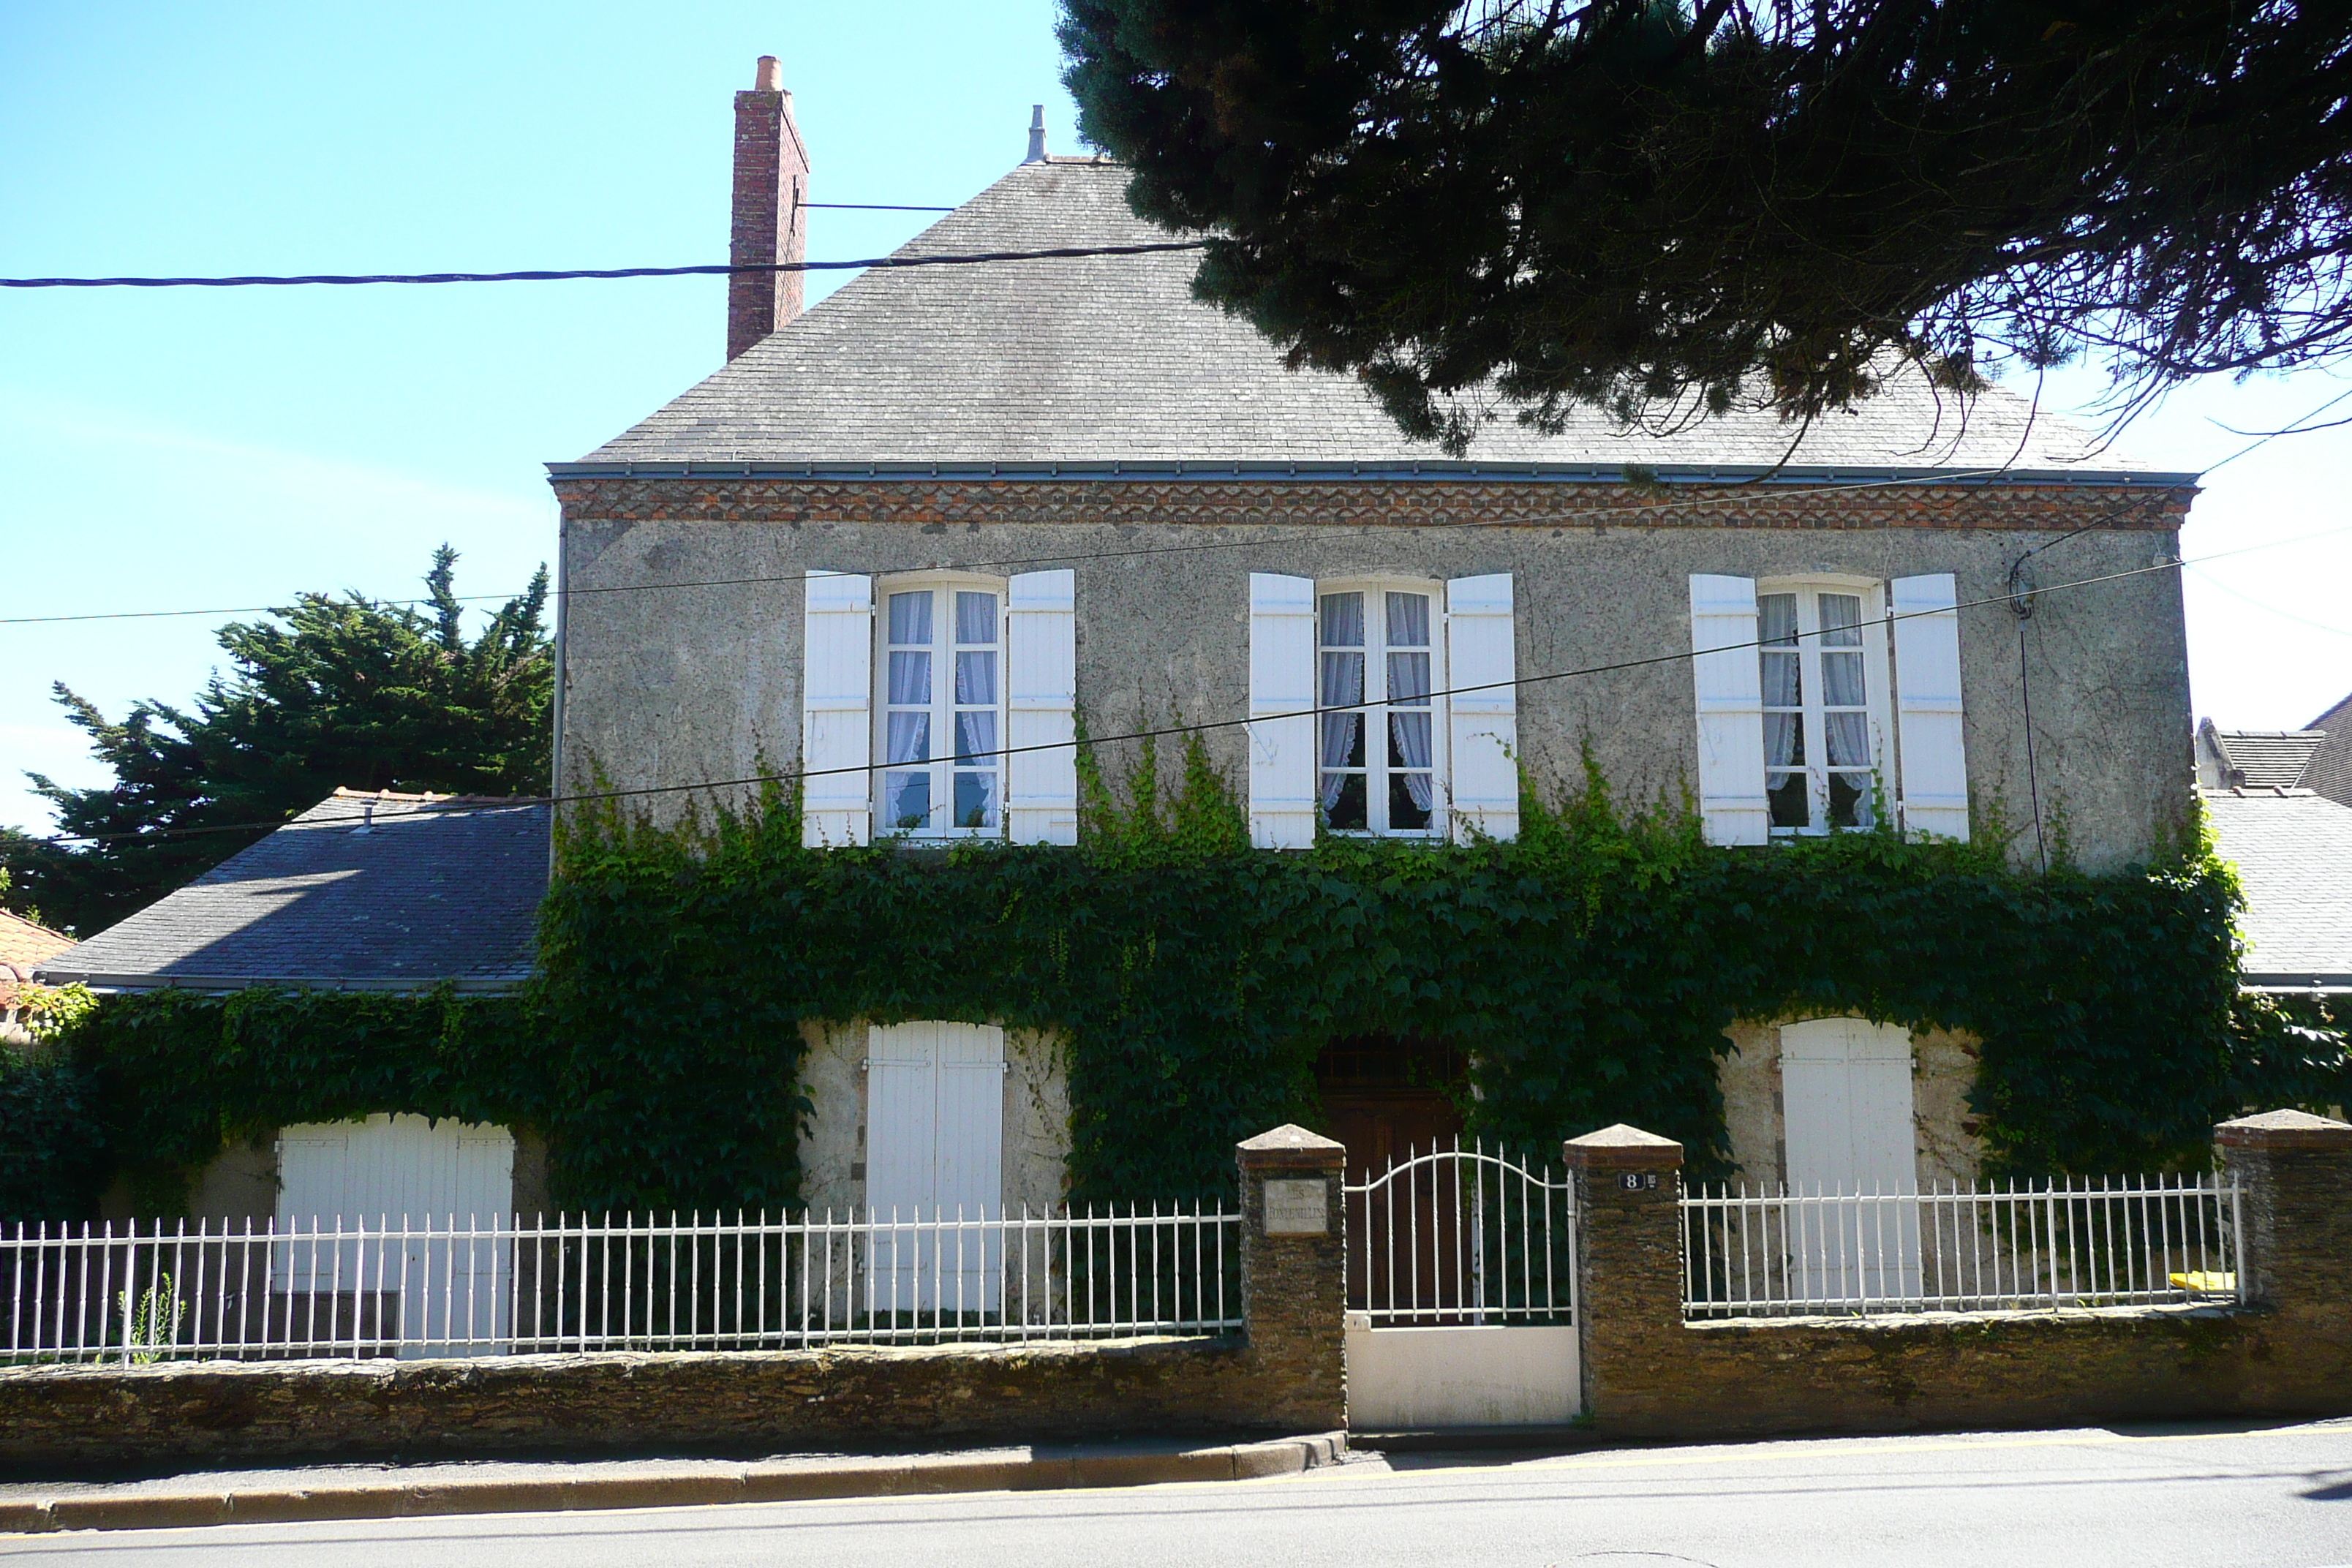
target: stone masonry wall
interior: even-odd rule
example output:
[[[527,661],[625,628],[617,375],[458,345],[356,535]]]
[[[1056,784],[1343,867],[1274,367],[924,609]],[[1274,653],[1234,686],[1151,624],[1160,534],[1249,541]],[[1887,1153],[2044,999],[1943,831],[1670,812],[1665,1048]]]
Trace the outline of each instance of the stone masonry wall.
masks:
[[[139,1368],[75,1365],[0,1371],[0,1464],[89,1464],[203,1459],[596,1450],[641,1446],[698,1446],[749,1451],[841,1444],[920,1444],[1003,1436],[1099,1437],[1127,1433],[1275,1431],[1260,1413],[1257,1370],[1238,1339],[1012,1346],[853,1347],[804,1352],[521,1356],[471,1360],[166,1363]]]
[[[1618,484],[1468,481],[809,479],[699,475],[563,479],[562,781],[566,788],[655,789],[629,804],[658,819],[749,797],[751,777],[795,765],[803,738],[803,573],[812,569],[892,575],[951,568],[992,576],[1066,565],[1075,572],[1078,703],[1113,780],[1136,765],[1136,748],[1110,737],[1248,712],[1248,574],[1436,579],[1507,573],[1515,582],[1518,759],[1548,798],[1582,788],[1588,755],[1621,798],[1680,800],[1697,766],[1693,677],[1676,653],[1690,647],[1688,575],[1894,577],[1950,572],[1958,584],[1967,764],[1973,798],[2022,823],[2032,799],[2064,816],[2082,865],[2112,869],[2179,832],[2189,797],[2189,689],[2178,574],[2153,567],[2175,555],[2187,491],[2092,485],[1675,487],[1662,497]],[[2012,562],[2041,548],[2042,595],[2023,641],[2004,599]],[[1223,727],[1202,736],[1213,765],[1235,782],[1246,779],[1245,735]],[[2035,780],[2027,780],[2026,692],[2030,683]],[[733,780],[702,797],[691,785]]]
[[[1681,1311],[1680,1146],[1631,1128],[1612,1128],[1567,1144],[1580,1198],[1580,1302],[1587,1414],[1600,1433],[1623,1437],[1702,1437],[1802,1431],[1878,1431],[2233,1415],[2322,1415],[2352,1413],[2352,1128],[2289,1111],[2221,1124],[2216,1137],[2245,1194],[2245,1257],[2253,1299],[2242,1308],[2159,1307],[2021,1313],[1685,1323]]]

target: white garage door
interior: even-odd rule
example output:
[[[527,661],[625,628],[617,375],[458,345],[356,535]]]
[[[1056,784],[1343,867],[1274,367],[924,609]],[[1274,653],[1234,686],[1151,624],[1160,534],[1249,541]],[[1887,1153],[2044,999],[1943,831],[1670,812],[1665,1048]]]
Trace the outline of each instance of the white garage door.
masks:
[[[1001,1216],[1004,1037],[997,1026],[942,1022],[919,1022],[871,1028],[867,1066],[868,1109],[867,1201],[877,1219],[894,1227],[882,1233],[868,1276],[869,1310],[889,1312],[920,1310],[993,1317],[1002,1280],[1000,1236],[969,1222]]]
[[[1783,1025],[1780,1032],[1788,1184],[1798,1196],[1846,1194],[1913,1194],[1917,1188],[1911,1041],[1906,1030],[1855,1018],[1828,1018]],[[1914,1296],[1920,1289],[1921,1246],[1916,1205],[1834,1204],[1793,1208],[1809,1232],[1797,1242],[1816,1289],[1831,1300]]]
[[[510,1216],[514,1144],[507,1129],[378,1114],[360,1122],[297,1125],[282,1130],[278,1142],[280,1233],[369,1231],[368,1239],[290,1242],[278,1246],[272,1262],[276,1290],[293,1296],[346,1299],[337,1320],[373,1314],[388,1330],[396,1310],[404,1356],[495,1353],[508,1334],[510,1241],[498,1235]],[[315,1317],[318,1309],[289,1307],[286,1310]]]

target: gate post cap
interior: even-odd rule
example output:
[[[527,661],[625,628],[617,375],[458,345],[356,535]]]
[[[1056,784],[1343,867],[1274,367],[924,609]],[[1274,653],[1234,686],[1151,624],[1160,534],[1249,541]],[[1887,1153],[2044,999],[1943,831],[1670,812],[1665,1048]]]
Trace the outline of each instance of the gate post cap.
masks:
[[[2279,1110],[2222,1121],[2214,1128],[2214,1142],[2222,1147],[2264,1150],[2352,1150],[2352,1124],[2294,1110]]]
[[[1285,1124],[1237,1143],[1236,1152],[1240,1166],[1245,1170],[1288,1169],[1335,1171],[1344,1167],[1345,1145],[1294,1124]]]
[[[1622,1170],[1677,1170],[1685,1163],[1683,1144],[1622,1122],[1565,1142],[1562,1148],[1563,1163],[1572,1168]]]

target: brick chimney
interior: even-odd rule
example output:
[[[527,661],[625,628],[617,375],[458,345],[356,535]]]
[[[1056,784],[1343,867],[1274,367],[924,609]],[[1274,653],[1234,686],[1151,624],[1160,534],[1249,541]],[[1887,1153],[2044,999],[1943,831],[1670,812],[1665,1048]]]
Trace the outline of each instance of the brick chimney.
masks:
[[[805,260],[805,205],[811,164],[793,120],[791,95],[782,88],[779,61],[773,57],[759,58],[754,89],[736,94],[730,266],[757,266]],[[730,276],[726,355],[730,362],[794,319],[803,309],[803,274],[796,272],[733,273]]]

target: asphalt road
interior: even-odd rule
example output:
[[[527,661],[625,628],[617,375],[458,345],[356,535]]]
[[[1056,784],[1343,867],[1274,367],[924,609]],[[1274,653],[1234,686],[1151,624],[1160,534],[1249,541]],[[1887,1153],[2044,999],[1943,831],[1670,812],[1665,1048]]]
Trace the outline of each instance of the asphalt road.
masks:
[[[2352,1421],[2245,1431],[2179,1428],[1813,1441],[1596,1452],[1565,1457],[1396,1455],[1286,1479],[1110,1490],[911,1498],[669,1510],[0,1538],[0,1561],[75,1556],[117,1568],[331,1567],[535,1568],[554,1564],[653,1568],[785,1563],[839,1568],[1056,1568],[1060,1565],[1477,1565],[1481,1568],[1686,1564],[1992,1568],[2049,1563],[2072,1568],[2312,1568],[2352,1564]]]

